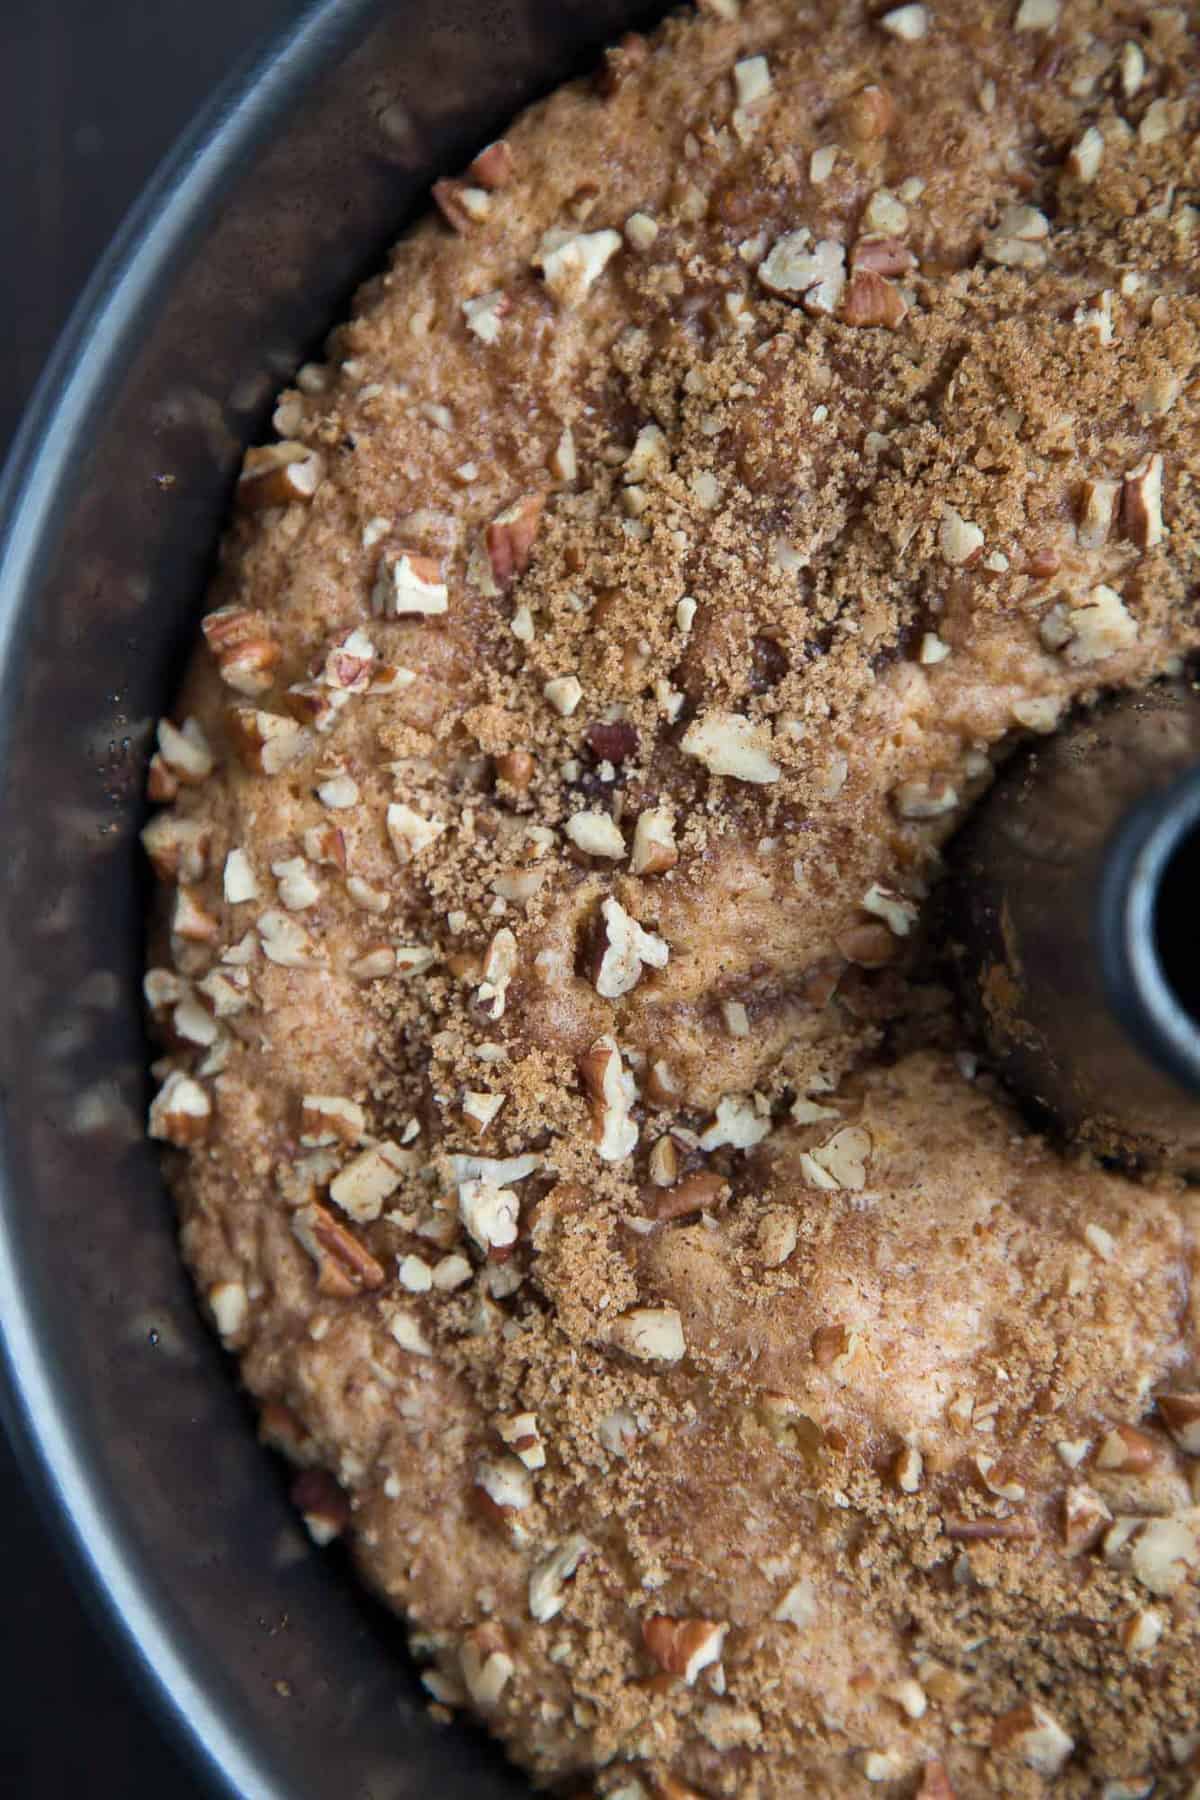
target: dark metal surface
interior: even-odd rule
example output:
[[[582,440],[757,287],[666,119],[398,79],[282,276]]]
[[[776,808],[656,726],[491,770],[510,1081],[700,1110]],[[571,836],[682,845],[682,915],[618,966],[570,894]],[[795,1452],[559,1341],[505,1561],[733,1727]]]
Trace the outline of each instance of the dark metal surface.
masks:
[[[0,212],[0,344],[0,464],[47,357],[97,259],[178,130],[254,43],[300,14],[300,0],[206,0],[205,6],[127,0],[8,0],[0,10],[0,158],[6,174]],[[101,1800],[200,1800],[206,1790],[163,1732],[70,1579],[45,1511],[26,1490],[15,1456],[0,1431],[0,1591],[5,1595],[5,1623],[0,1638],[0,1793],[30,1800],[75,1800],[86,1792]]]
[[[413,1800],[430,1793],[483,1800],[524,1789],[477,1738],[431,1725],[392,1621],[358,1594],[334,1560],[310,1553],[257,1446],[225,1364],[201,1325],[179,1270],[157,1164],[142,1139],[144,1049],[138,1000],[141,886],[135,843],[145,744],[191,636],[232,471],[282,376],[311,348],[441,168],[455,165],[522,101],[592,54],[636,10],[618,0],[480,5],[477,0],[326,0],[265,70],[189,139],[101,272],[16,451],[4,497],[8,531],[0,545],[0,909],[2,1159],[0,1301],[11,1426],[41,1478],[41,1507],[100,1589],[151,1691],[231,1790],[269,1800]],[[95,1761],[71,1793],[104,1789]],[[212,27],[214,7],[195,8],[197,31]]]
[[[1155,785],[1121,823],[1108,846],[1096,896],[1096,929],[1102,980],[1112,1010],[1135,1046],[1181,1090],[1176,1112],[1185,1110],[1193,1140],[1200,1137],[1200,985],[1196,965],[1196,884],[1200,854],[1200,768],[1193,764],[1167,786]],[[1200,700],[1190,689],[1179,705],[1190,708],[1192,748],[1200,747]],[[1200,1162],[1197,1154],[1185,1169],[1190,1174]]]
[[[1164,978],[1156,941],[1156,896],[1173,848],[1195,825],[1200,789],[1193,771],[1200,760],[1200,693],[1182,680],[1111,700],[1081,715],[1008,766],[959,839],[951,859],[964,992],[993,1058],[1012,1088],[1067,1134],[1134,1167],[1168,1167],[1188,1175],[1200,1169],[1200,1031]],[[1182,966],[1195,964],[1194,903],[1189,910]]]

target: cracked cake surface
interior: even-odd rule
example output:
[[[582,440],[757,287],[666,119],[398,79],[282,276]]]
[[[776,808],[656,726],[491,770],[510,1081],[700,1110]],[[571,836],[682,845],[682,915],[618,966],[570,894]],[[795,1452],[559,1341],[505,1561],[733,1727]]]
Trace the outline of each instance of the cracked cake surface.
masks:
[[[968,1044],[945,981],[934,905],[942,850],[1008,753],[1105,693],[1179,673],[1200,643],[1200,280],[1197,19],[1193,9],[1062,0],[893,6],[706,0],[529,111],[452,180],[275,409],[276,442],[248,452],[194,662],[152,759],[146,847],[159,879],[146,993],[162,1046],[149,1129],[164,1142],[186,1258],[318,1541],[344,1534],[367,1582],[406,1616],[434,1706],[475,1709],[535,1778],[626,1800],[827,1795],[1189,1795],[1200,1778],[1200,1430],[1193,1193],[1126,1177],[1037,1136]]]

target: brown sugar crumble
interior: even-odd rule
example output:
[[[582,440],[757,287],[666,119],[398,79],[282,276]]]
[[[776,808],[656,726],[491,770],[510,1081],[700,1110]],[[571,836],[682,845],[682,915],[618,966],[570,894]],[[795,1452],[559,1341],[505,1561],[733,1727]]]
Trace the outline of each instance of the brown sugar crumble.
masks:
[[[1200,1791],[1200,1386],[1192,1276],[1200,1202],[1186,1188],[1135,1183],[1035,1136],[969,1053],[927,947],[940,852],[1011,747],[1104,692],[1176,672],[1200,646],[1200,59],[1194,10],[1107,0],[982,0],[879,6],[705,0],[529,112],[453,180],[276,408],[277,442],[248,453],[197,659],[152,758],[146,847],[161,883],[145,992],[163,1047],[149,1129],[166,1144],[187,1261],[262,1413],[262,1437],[298,1464],[295,1501],[318,1543],[343,1534],[369,1583],[404,1615],[436,1709],[473,1708],[535,1778],[621,1800],[827,1796],[1185,1796]]]

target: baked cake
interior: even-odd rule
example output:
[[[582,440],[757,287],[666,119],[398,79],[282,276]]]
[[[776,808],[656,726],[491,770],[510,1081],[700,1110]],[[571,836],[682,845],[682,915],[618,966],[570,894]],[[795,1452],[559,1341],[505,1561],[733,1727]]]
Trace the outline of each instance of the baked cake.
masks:
[[[946,982],[935,898],[943,848],[1008,753],[1104,693],[1178,673],[1200,644],[1200,67],[1196,9],[1101,0],[962,0],[892,5],[706,0],[529,111],[452,180],[275,410],[276,441],[248,452],[196,659],[152,759],[146,846],[160,881],[146,994],[163,1047],[149,1129],[165,1143],[187,1262],[275,1445],[299,1466],[294,1496],[318,1542],[343,1532],[367,1582],[404,1615],[436,1709],[473,1708],[536,1779],[619,1799],[1185,1795],[1200,1792],[1200,1323],[1192,1286],[1200,1201],[1184,1186],[1135,1181],[1038,1136],[971,1047]]]

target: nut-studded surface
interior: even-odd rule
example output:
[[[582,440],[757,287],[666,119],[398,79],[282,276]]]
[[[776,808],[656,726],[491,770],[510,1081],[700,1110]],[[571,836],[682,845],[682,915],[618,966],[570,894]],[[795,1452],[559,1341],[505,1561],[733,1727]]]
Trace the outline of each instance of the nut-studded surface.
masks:
[[[1149,681],[1199,645],[1197,47],[1185,11],[1053,0],[863,9],[714,0],[530,113],[454,182],[276,410],[280,446],[248,461],[200,655],[154,759],[148,847],[163,887],[147,994],[165,1043],[151,1128],[172,1150],[186,1256],[264,1414],[264,1435],[308,1468],[296,1498],[320,1540],[346,1531],[367,1578],[407,1615],[437,1705],[471,1704],[540,1777],[598,1775],[603,1795],[989,1794],[1189,1792],[1200,1726],[1192,1198],[1064,1160],[1024,1128],[961,1044],[945,993],[921,972],[927,902],[943,843],[1009,746],[1105,688]]]

